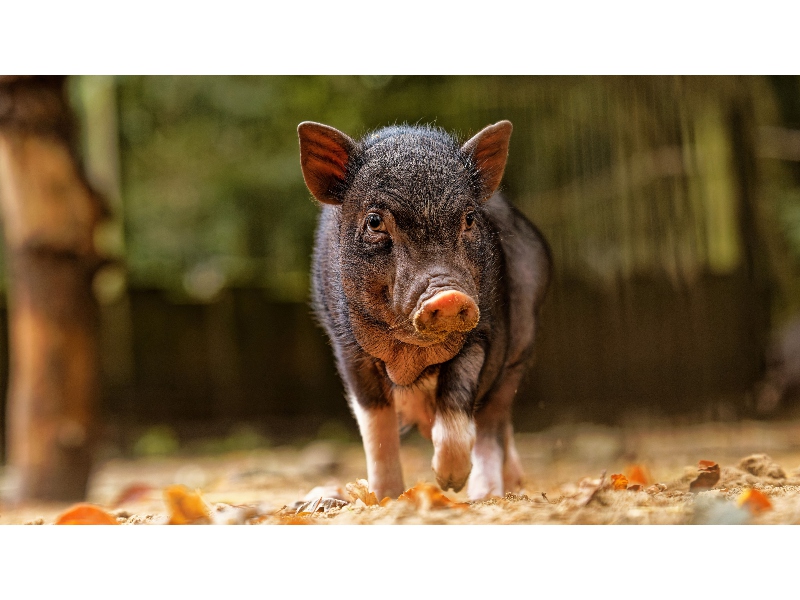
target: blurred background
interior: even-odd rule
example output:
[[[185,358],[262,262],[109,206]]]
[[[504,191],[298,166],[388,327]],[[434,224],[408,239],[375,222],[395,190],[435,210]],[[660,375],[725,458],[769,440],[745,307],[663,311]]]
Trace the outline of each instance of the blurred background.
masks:
[[[108,198],[113,218],[95,233],[95,242],[119,260],[94,276],[93,291],[101,306],[101,448],[105,456],[134,456],[190,448],[222,450],[321,438],[358,439],[326,339],[310,315],[308,275],[317,208],[301,178],[296,127],[303,120],[323,121],[355,137],[389,123],[433,123],[466,138],[488,124],[507,118],[515,124],[503,188],[508,197],[540,228],[552,246],[556,275],[544,308],[536,366],[519,393],[514,415],[517,430],[532,432],[566,424],[695,423],[752,419],[786,420],[797,416],[796,390],[800,377],[800,77],[501,77],[497,76],[107,77],[69,77],[69,98],[80,124],[80,154],[91,183]],[[0,309],[0,386],[4,399],[8,376],[7,311]]]

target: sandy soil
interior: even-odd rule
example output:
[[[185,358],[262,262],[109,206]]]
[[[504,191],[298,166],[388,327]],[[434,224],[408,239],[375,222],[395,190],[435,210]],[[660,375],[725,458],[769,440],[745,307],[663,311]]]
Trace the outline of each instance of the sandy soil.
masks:
[[[411,523],[501,524],[506,523],[688,524],[693,523],[757,524],[800,523],[800,423],[749,423],[683,426],[611,428],[583,425],[556,428],[537,434],[518,434],[517,444],[527,476],[525,488],[516,494],[468,504],[464,492],[439,498],[433,487],[421,491],[415,502],[391,501],[370,507],[349,495],[346,485],[366,476],[360,444],[321,440],[301,447],[285,446],[212,456],[177,456],[132,460],[112,459],[99,465],[92,478],[87,500],[108,510],[121,524],[165,523],[169,518],[163,490],[174,483],[199,491],[211,510],[212,523],[314,523],[318,524]],[[70,506],[66,504],[12,504],[7,500],[0,504],[0,524],[50,524]],[[414,434],[403,442],[403,465],[408,487],[421,482],[432,483],[430,443]],[[721,467],[719,480],[711,490],[692,492],[689,485],[697,477],[699,460],[715,461]],[[633,465],[638,465],[648,478],[638,491],[612,489],[611,474],[631,474]],[[760,490],[771,506],[757,510],[755,503],[741,503],[742,494],[749,489]],[[0,481],[0,492],[7,494],[12,482],[7,472]],[[297,513],[304,500],[312,502]]]

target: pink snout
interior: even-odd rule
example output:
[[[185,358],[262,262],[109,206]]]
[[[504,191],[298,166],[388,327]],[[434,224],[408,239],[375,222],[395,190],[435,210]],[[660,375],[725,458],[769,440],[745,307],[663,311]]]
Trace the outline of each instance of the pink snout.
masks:
[[[454,290],[446,290],[437,293],[422,304],[413,317],[413,323],[416,330],[420,333],[427,333],[440,334],[454,332],[467,332],[475,328],[480,318],[480,312],[475,302],[467,294]]]

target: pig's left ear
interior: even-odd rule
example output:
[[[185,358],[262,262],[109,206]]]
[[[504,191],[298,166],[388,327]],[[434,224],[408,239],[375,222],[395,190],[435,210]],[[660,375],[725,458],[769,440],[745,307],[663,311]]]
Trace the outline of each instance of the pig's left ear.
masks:
[[[302,122],[298,127],[301,166],[305,183],[315,198],[321,202],[329,204],[341,204],[342,200],[341,195],[342,187],[347,171],[347,165],[355,143],[349,136],[332,127],[314,122]]]
[[[482,200],[487,199],[499,187],[504,171],[508,154],[509,142],[513,127],[510,121],[504,120],[486,127],[464,144],[461,149],[465,153],[472,156],[477,168],[481,188]]]

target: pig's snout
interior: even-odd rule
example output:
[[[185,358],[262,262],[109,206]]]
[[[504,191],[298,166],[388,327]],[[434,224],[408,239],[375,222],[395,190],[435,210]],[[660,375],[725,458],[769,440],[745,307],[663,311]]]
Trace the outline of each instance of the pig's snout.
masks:
[[[473,329],[478,324],[480,313],[477,305],[468,295],[456,290],[445,290],[437,293],[423,303],[413,316],[413,323],[417,333],[428,334],[438,334],[454,332],[467,332]]]

